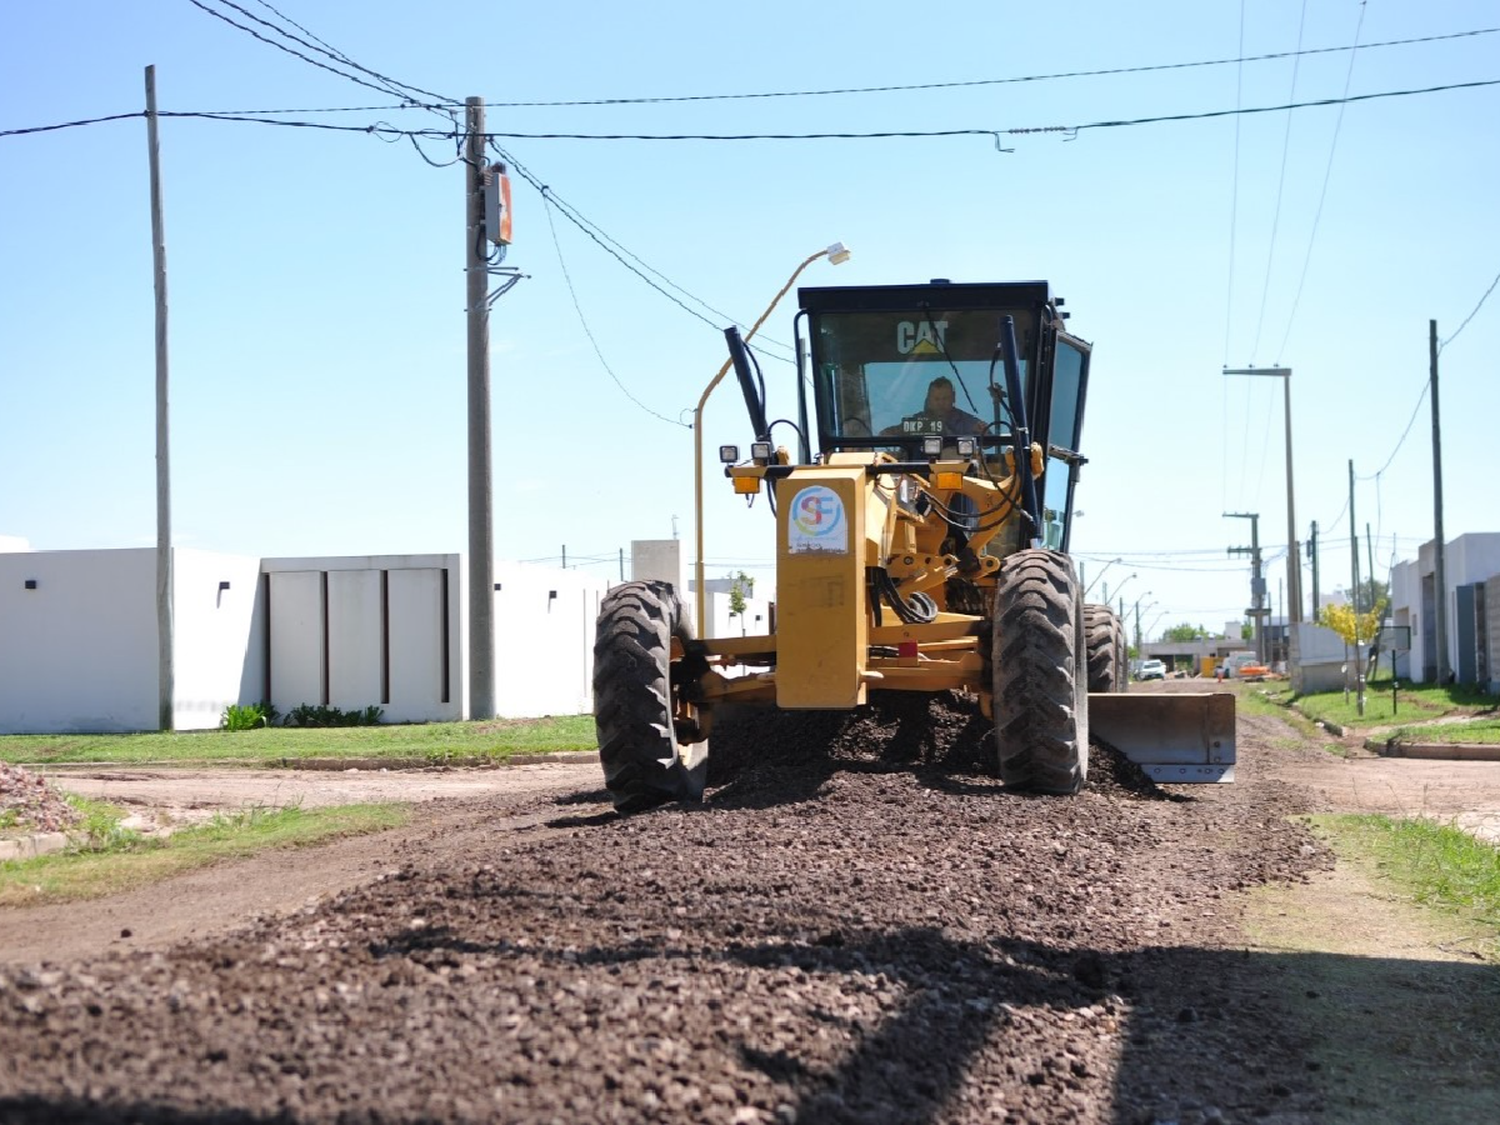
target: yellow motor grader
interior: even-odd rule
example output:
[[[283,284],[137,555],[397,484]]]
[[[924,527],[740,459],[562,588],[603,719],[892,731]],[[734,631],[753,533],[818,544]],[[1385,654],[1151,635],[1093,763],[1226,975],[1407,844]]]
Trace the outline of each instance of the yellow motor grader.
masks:
[[[735,445],[718,451],[734,493],[765,500],[775,515],[777,559],[774,610],[765,636],[703,637],[703,582],[698,581],[696,627],[680,592],[664,581],[633,581],[612,588],[601,607],[595,650],[595,714],[605,779],[618,811],[633,812],[670,800],[702,797],[716,706],[738,702],[790,709],[852,709],[868,703],[870,691],[971,692],[993,722],[999,773],[1006,786],[1053,794],[1075,794],[1087,781],[1090,737],[1116,748],[1158,782],[1230,782],[1235,758],[1233,695],[1226,693],[1128,693],[1124,629],[1109,606],[1086,604],[1069,548],[1091,346],[1065,330],[1063,304],[1046,282],[964,284],[936,281],[923,285],[801,288],[796,321],[799,407],[792,450],[774,443],[757,362],[734,327],[725,334],[755,435],[746,458]]]

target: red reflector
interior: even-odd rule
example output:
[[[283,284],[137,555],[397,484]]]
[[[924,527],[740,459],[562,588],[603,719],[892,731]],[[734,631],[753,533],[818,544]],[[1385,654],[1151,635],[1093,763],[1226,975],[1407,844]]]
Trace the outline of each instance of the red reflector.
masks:
[[[914,641],[904,641],[898,643],[897,648],[898,658],[916,658],[918,655],[918,642]]]

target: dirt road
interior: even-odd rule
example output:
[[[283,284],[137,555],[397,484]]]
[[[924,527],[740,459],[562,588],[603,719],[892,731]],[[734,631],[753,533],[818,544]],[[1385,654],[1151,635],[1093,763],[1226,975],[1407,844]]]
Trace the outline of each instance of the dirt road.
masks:
[[[1242,721],[1235,785],[1157,790],[1097,752],[1089,791],[1070,801],[1009,795],[992,779],[983,719],[956,702],[938,708],[933,737],[898,716],[786,718],[758,731],[724,731],[706,804],[616,819],[588,767],[540,767],[556,786],[422,803],[419,821],[401,832],[227,866],[122,903],[0,916],[0,1121],[314,1121],[1049,1122],[1124,1123],[1500,1120],[1500,989],[1495,970],[1447,932],[1346,871],[1289,815],[1377,799],[1374,767],[1334,759],[1274,718]],[[251,907],[235,888],[280,888],[283,901]]]

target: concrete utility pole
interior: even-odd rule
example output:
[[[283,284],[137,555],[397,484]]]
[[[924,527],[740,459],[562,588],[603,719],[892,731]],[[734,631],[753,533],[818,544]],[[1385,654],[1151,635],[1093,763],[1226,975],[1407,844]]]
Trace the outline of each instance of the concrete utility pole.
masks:
[[[1318,618],[1321,603],[1319,573],[1318,540],[1318,521],[1312,521],[1309,545],[1309,556],[1312,568],[1312,595],[1311,618],[1315,623]]]
[[[1303,622],[1301,574],[1297,535],[1295,529],[1291,409],[1290,404],[1290,379],[1293,371],[1289,368],[1274,367],[1268,368],[1224,369],[1224,376],[1272,376],[1282,378],[1284,391],[1285,448],[1287,504],[1288,553],[1287,562],[1287,593],[1290,610],[1289,622],[1299,624]]]
[[[1351,565],[1351,603],[1356,616],[1359,614],[1361,605],[1360,590],[1360,577],[1357,533],[1355,519],[1355,479],[1353,463],[1351,458],[1348,463],[1350,529]]]
[[[1354,491],[1355,479],[1353,463],[1351,458],[1348,462],[1351,563],[1351,587],[1355,626],[1354,660],[1357,678],[1357,714],[1364,716],[1365,690],[1365,671],[1361,648],[1359,619],[1361,603],[1360,592],[1360,574],[1355,509],[1355,496]]]
[[[1430,390],[1433,442],[1435,525],[1435,641],[1437,649],[1437,683],[1441,685],[1448,683],[1449,670],[1447,636],[1447,614],[1441,446],[1440,428],[1437,327],[1435,319],[1429,321]]]
[[[1263,665],[1266,661],[1266,618],[1268,611],[1265,607],[1266,583],[1262,575],[1261,556],[1258,535],[1258,513],[1223,513],[1224,518],[1243,518],[1251,520],[1252,534],[1252,543],[1250,547],[1232,547],[1226,552],[1231,555],[1250,554],[1252,559],[1252,605],[1246,612],[1254,622],[1257,658]]]
[[[159,730],[173,731],[175,685],[172,544],[170,510],[168,318],[167,284],[154,66],[146,66],[145,71],[155,307],[156,483],[157,515],[156,600],[158,634],[158,698]]]
[[[495,716],[494,687],[495,672],[492,459],[491,447],[489,334],[487,301],[488,275],[483,249],[484,199],[484,105],[482,97],[466,98],[465,195],[466,212],[465,257],[468,380],[469,651],[469,719],[487,719]]]

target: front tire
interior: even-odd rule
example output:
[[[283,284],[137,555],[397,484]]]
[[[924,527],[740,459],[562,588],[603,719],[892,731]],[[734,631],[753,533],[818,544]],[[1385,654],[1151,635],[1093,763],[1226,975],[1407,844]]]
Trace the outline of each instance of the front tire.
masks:
[[[993,694],[1000,773],[1007,786],[1053,794],[1075,794],[1085,785],[1088,767],[1088,667],[1082,596],[1072,562],[1067,556],[1049,550],[1027,549],[1006,557],[998,575],[993,621]]]
[[[699,728],[697,710],[683,696],[707,665],[692,652],[691,630],[684,607],[669,583],[636,581],[612,587],[603,600],[597,624],[593,689],[597,736],[605,780],[616,810],[623,814],[638,812],[672,800],[700,800],[703,794],[707,771],[708,745]],[[671,659],[672,639],[676,635],[690,652],[676,662]]]

